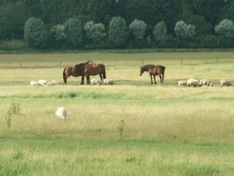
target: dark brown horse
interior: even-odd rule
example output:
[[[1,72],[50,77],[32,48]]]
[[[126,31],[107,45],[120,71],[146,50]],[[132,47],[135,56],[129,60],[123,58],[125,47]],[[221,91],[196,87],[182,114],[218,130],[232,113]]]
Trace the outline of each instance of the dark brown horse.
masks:
[[[159,75],[160,79],[160,84],[162,84],[164,80],[164,75],[166,67],[162,66],[163,65],[158,65],[156,66],[152,64],[148,64],[150,65],[145,65],[141,67],[140,68],[140,76],[142,76],[142,74],[146,71],[148,72],[151,80],[151,84],[156,84],[156,75]],[[152,77],[154,78],[154,83],[152,78]]]
[[[93,64],[93,61],[90,60],[84,63],[77,64],[73,67],[67,66],[69,67],[64,68],[63,73],[63,79],[65,84],[67,84],[67,80],[70,76],[77,77],[81,76],[81,84],[84,84],[84,76],[85,78],[84,70],[86,65]],[[90,77],[86,76],[87,82],[88,83],[89,78]]]
[[[89,63],[91,64],[86,64],[84,70],[84,74],[88,79],[87,78],[87,83],[90,84],[90,76],[92,76],[99,75],[99,76],[101,80],[106,79],[106,72],[105,65],[100,63],[96,64],[97,63]]]

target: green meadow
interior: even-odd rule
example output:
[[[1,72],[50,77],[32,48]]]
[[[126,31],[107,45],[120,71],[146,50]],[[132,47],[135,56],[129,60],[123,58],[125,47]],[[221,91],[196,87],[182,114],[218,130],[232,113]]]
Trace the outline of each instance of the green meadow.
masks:
[[[234,52],[151,52],[139,53],[117,52],[100,52],[96,51],[87,53],[10,54],[0,54],[0,109],[1,113],[0,124],[0,175],[14,176],[19,175],[45,176],[49,175],[114,176],[158,175],[167,176],[208,176],[225,176],[234,174],[234,111],[233,107],[234,97],[234,87],[221,87],[219,81],[224,78],[233,82]],[[89,60],[105,64],[107,76],[115,81],[116,85],[80,85],[80,77],[69,77],[67,86],[63,84],[62,73],[64,67],[74,65]],[[164,84],[151,85],[148,73],[139,76],[140,67],[145,64],[160,64],[166,66]],[[185,87],[177,85],[177,81],[190,78],[201,79],[205,78],[211,80],[214,85],[213,87]],[[55,80],[60,84],[52,86],[30,86],[29,81],[43,79],[50,81]],[[55,113],[59,106],[64,106],[68,113],[66,121],[56,118]],[[156,77],[158,84],[160,77]]]

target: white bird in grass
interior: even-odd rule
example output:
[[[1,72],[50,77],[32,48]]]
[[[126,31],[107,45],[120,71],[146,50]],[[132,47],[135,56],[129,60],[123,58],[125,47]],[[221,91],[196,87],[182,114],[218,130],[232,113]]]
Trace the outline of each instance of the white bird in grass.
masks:
[[[63,107],[59,107],[56,112],[56,116],[59,118],[63,120],[65,120],[67,115],[67,110]]]

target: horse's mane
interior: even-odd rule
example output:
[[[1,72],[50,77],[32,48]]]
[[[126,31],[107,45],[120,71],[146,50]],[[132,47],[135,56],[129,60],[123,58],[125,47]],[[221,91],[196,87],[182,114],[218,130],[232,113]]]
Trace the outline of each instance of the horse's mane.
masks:
[[[81,66],[85,65],[89,63],[93,64],[95,63],[91,60],[89,60],[83,63],[76,64],[75,66]]]
[[[143,69],[147,69],[152,67],[156,67],[155,66],[154,64],[148,64],[141,67]]]

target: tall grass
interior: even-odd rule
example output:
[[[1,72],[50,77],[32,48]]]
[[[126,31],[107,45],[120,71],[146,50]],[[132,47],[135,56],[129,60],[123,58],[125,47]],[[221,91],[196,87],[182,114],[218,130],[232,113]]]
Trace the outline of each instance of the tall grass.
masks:
[[[119,121],[124,120],[125,125],[122,135],[124,139],[154,141],[177,141],[199,143],[226,143],[233,144],[232,137],[234,125],[232,115],[233,113],[231,108],[233,99],[231,95],[233,88],[213,87],[192,88],[165,86],[120,86],[76,86],[36,87],[24,86],[20,92],[17,87],[7,87],[8,97],[17,97],[22,107],[22,115],[12,120],[12,127],[11,132],[3,128],[2,134],[13,136],[17,133],[17,136],[31,136],[35,135],[43,137],[48,136],[66,137],[67,136],[78,139],[82,139],[86,138],[95,139],[98,133],[98,138],[103,140],[118,139],[119,135],[118,126]],[[68,120],[64,123],[55,118],[55,111],[57,107],[63,105],[68,109]],[[0,94],[7,101],[6,90],[4,94]],[[2,106],[2,111],[6,111],[6,106]]]

